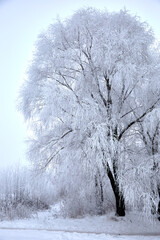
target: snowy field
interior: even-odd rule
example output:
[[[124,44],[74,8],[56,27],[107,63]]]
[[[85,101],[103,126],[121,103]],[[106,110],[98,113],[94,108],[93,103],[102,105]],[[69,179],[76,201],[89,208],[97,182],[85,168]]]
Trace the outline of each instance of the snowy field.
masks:
[[[160,238],[160,236],[132,236],[126,235],[128,236],[119,235],[99,234],[94,234],[71,232],[56,231],[36,230],[15,230],[5,229],[1,229],[0,232],[0,240],[117,240],[159,240]]]
[[[138,213],[133,213],[127,214],[125,218],[116,217],[113,213],[109,213],[103,216],[90,216],[82,218],[72,219],[74,218],[64,218],[61,216],[59,203],[47,211],[40,212],[29,219],[18,220],[8,221],[4,221],[0,222],[0,240],[81,240],[111,240],[115,239],[134,240],[160,240],[160,223],[157,221],[150,220]]]
[[[55,205],[49,210],[43,211],[33,215],[31,219],[24,219],[9,221],[0,221],[0,229],[20,229],[37,230],[60,231],[86,233],[95,233],[99,234],[101,233],[115,235],[121,234],[128,235],[145,235],[149,234],[155,235],[155,234],[160,236],[160,222],[151,220],[147,218],[141,214],[135,212],[127,213],[125,217],[116,217],[114,212],[112,212],[102,216],[87,216],[79,218],[66,218],[62,217],[61,208],[59,203]]]

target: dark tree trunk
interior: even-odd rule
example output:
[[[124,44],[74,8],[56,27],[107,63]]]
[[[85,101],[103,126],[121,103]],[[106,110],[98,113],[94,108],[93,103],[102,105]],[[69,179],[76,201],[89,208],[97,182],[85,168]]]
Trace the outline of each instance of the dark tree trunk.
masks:
[[[158,207],[158,212],[157,210],[158,215],[158,219],[160,222],[160,202],[159,200]]]
[[[125,216],[125,202],[124,197],[121,191],[120,192],[118,181],[115,180],[108,164],[107,165],[107,172],[112,188],[113,191],[115,196],[116,204],[116,215],[119,216]]]
[[[103,188],[102,181],[100,179],[100,193],[101,201],[103,204],[104,199]]]
[[[116,214],[119,216],[125,216],[125,203],[124,198],[122,194],[122,193],[119,192],[119,189],[116,193],[115,191],[116,206]]]

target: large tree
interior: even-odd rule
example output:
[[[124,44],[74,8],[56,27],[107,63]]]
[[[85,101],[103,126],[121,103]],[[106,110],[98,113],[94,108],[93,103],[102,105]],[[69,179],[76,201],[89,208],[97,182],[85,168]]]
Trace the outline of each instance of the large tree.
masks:
[[[125,216],[125,201],[123,193],[123,186],[120,185],[120,180],[123,176],[123,167],[125,163],[124,153],[126,152],[126,144],[134,134],[138,123],[143,121],[144,117],[158,106],[160,96],[159,88],[155,87],[159,82],[159,76],[160,70],[159,57],[152,31],[146,23],[141,23],[138,18],[130,16],[126,11],[120,11],[120,13],[112,13],[102,12],[92,9],[80,10],[69,19],[63,22],[58,21],[57,23],[50,25],[46,32],[40,34],[36,47],[33,60],[28,71],[28,77],[21,90],[21,109],[32,130],[33,141],[30,147],[30,156],[37,167],[44,169],[55,164],[62,162],[67,164],[71,161],[77,162],[84,167],[82,163],[88,162],[96,176],[97,168],[100,174],[102,168],[106,171],[115,196],[117,216]]]

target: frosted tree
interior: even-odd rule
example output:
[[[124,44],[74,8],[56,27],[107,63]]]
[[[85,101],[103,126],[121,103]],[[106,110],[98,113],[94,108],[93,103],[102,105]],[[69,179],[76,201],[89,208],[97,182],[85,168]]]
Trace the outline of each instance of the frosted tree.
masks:
[[[147,157],[146,158],[150,160],[151,171],[152,175],[151,180],[150,178],[152,185],[152,194],[158,202],[158,204],[153,203],[153,210],[152,208],[153,213],[157,212],[159,221],[160,219],[160,177],[159,179],[160,171],[160,163],[159,159],[160,147],[160,141],[159,137],[160,131],[160,109],[158,108],[147,115],[143,122],[139,122],[139,131],[140,135],[145,147]]]
[[[148,25],[139,21],[136,17],[132,17],[125,11],[120,11],[120,13],[113,13],[101,12],[94,9],[87,9],[85,10],[80,10],[69,19],[63,22],[58,21],[57,23],[50,25],[46,32],[40,34],[36,47],[33,60],[28,71],[28,77],[21,90],[20,105],[22,111],[32,131],[32,142],[30,146],[30,156],[36,167],[41,169],[54,168],[60,164],[68,166],[72,160],[72,170],[74,173],[74,166],[73,162],[79,163],[80,171],[86,171],[86,168],[91,169],[90,174],[95,176],[98,168],[100,173],[105,170],[110,181],[115,197],[117,215],[121,216],[125,216],[125,201],[123,193],[123,187],[119,184],[125,162],[123,158],[125,150],[125,142],[129,141],[130,135],[134,133],[136,125],[156,107],[160,100],[159,90],[155,96],[152,88],[159,79],[160,66],[158,52],[154,43],[155,40],[153,34]]]

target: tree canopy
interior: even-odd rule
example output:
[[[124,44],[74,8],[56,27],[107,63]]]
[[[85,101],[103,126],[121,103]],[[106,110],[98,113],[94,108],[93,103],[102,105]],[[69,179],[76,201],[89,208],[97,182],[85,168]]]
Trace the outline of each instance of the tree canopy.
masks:
[[[147,24],[140,22],[138,18],[130,15],[125,11],[114,13],[103,12],[90,8],[77,11],[72,17],[63,22],[59,21],[50,25],[46,31],[40,34],[36,46],[33,59],[28,71],[28,77],[21,89],[20,102],[20,107],[33,133],[29,155],[36,167],[40,169],[55,168],[60,165],[64,175],[68,168],[70,173],[74,173],[76,177],[79,170],[79,176],[83,175],[92,177],[101,176],[105,172],[109,178],[116,200],[116,213],[121,216],[125,216],[125,202],[128,198],[126,188],[128,180],[125,176],[129,177],[133,174],[140,157],[142,164],[148,163],[146,154],[142,149],[148,142],[150,134],[154,135],[154,127],[159,131],[159,118],[155,111],[159,112],[160,90],[160,57],[159,50],[155,43],[154,34]],[[149,196],[158,194],[155,183],[154,191],[150,189]],[[152,121],[154,126],[148,129],[148,118]],[[149,167],[145,170],[152,169],[152,162],[150,156]],[[133,170],[129,176],[126,174],[128,168]],[[156,155],[160,151],[157,143]],[[150,184],[152,189],[154,184]],[[142,177],[143,182],[146,178]]]

